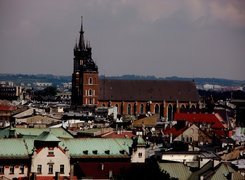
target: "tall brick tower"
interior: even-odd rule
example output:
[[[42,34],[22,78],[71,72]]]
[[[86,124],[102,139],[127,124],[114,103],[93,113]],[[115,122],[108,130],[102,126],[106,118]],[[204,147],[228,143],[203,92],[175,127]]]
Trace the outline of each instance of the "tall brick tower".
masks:
[[[83,20],[81,17],[81,26],[79,42],[75,44],[74,51],[74,65],[72,77],[72,94],[71,103],[72,107],[76,108],[79,107],[95,107],[98,103],[99,85],[98,68],[96,64],[93,60],[92,57],[92,49],[89,42],[87,40],[86,44],[84,38],[83,24]]]

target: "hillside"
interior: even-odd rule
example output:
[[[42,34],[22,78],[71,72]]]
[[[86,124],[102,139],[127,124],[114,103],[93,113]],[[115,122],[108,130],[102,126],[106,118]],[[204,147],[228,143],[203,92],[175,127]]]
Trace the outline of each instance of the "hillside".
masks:
[[[107,77],[105,78],[115,79],[126,79],[130,80],[134,79],[155,80],[183,80],[192,81],[194,80],[197,85],[210,84],[215,84],[223,86],[244,86],[245,84],[245,80],[241,81],[242,80],[231,80],[227,79],[211,78],[202,78],[198,77],[196,78],[176,77],[177,76],[169,77],[161,77],[149,76],[129,75],[123,75],[121,76],[113,76]],[[53,84],[54,85],[58,85],[64,83],[71,82],[71,76],[59,76],[48,74],[35,74],[37,75],[31,74],[0,74],[0,81],[11,81],[19,85],[22,83],[26,83],[25,84],[29,83],[31,84],[35,82],[49,82]],[[106,77],[104,76],[100,76],[101,80],[102,79]]]

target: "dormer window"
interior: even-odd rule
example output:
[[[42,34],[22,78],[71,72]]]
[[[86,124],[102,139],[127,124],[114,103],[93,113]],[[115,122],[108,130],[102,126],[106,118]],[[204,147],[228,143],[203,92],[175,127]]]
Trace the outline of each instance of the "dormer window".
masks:
[[[92,85],[93,83],[93,78],[91,77],[89,77],[88,82],[89,85]]]

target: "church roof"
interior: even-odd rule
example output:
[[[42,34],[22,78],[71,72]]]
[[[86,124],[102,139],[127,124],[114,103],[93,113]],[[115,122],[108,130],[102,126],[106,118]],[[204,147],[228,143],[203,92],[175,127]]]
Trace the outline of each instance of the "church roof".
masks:
[[[130,80],[108,79],[100,79],[100,90],[99,101],[105,101],[109,100],[114,101],[164,101],[162,100],[171,101],[198,101],[198,93],[194,83],[190,81],[163,80]]]

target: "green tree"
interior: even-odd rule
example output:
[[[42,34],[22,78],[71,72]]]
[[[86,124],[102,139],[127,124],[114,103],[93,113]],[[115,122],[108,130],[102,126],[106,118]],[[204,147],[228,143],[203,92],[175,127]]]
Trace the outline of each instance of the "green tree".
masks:
[[[46,87],[43,91],[45,96],[56,96],[57,94],[57,88],[52,86],[48,86],[50,87]]]

